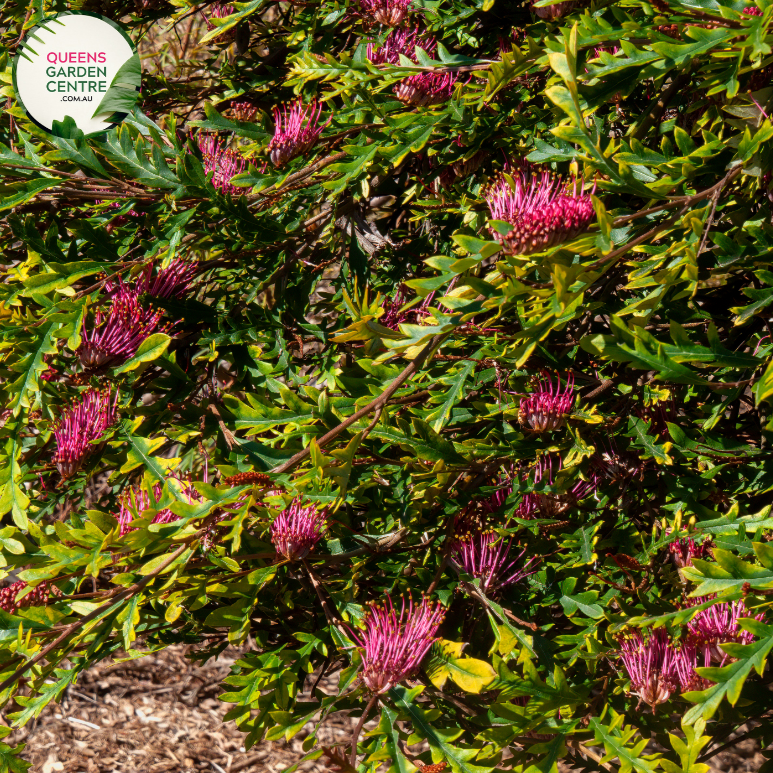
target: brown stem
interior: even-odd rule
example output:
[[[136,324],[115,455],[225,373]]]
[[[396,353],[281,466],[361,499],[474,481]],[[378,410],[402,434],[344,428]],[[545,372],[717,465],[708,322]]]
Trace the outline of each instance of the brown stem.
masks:
[[[327,600],[322,592],[322,586],[320,581],[311,569],[304,557],[302,563],[316,592],[329,625],[338,627],[342,631],[347,632],[340,623],[336,622],[335,618],[330,610]]]
[[[370,699],[358,723],[353,732],[351,746],[350,763],[353,768],[356,763],[358,738],[369,714],[378,700],[378,695],[373,695]]]
[[[384,406],[395,392],[415,373],[420,369],[433,350],[438,346],[448,334],[440,334],[433,337],[421,351],[382,394],[327,433],[318,440],[317,444],[320,449],[361,418]],[[271,474],[280,474],[288,471],[311,454],[310,448],[306,448],[296,454],[286,462],[272,469]]]

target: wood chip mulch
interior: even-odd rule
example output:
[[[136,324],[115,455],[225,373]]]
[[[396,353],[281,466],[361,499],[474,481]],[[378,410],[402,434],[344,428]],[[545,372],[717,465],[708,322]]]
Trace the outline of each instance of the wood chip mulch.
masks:
[[[32,764],[31,773],[225,773],[278,773],[303,757],[302,741],[311,729],[311,724],[288,743],[261,743],[246,752],[244,748],[244,736],[232,722],[223,723],[222,718],[231,706],[217,700],[221,682],[241,653],[230,647],[217,659],[204,664],[193,664],[185,658],[188,647],[177,646],[141,659],[123,663],[98,665],[67,691],[61,703],[49,705],[39,718],[4,741],[15,745],[23,741],[28,745],[22,756]],[[344,715],[331,717],[321,728],[320,736],[328,745],[349,740],[355,721]],[[300,765],[302,773],[327,773],[328,765],[312,761]]]

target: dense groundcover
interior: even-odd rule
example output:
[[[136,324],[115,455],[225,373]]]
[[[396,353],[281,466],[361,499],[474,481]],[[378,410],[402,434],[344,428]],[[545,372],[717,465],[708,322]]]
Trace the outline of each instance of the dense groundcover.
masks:
[[[291,736],[342,709],[365,721],[347,745],[323,749],[311,731],[304,747],[335,771],[548,773],[562,761],[578,770],[704,773],[713,754],[749,734],[772,744],[769,653],[773,645],[772,467],[773,235],[772,4],[707,0],[581,0],[531,6],[506,0],[252,0],[232,4],[94,0],[77,7],[119,19],[145,55],[141,101],[119,128],[88,139],[69,121],[49,136],[29,121],[14,99],[10,63],[25,30],[64,5],[6,0],[0,8],[3,113],[0,119],[1,549],[6,588],[0,592],[0,700],[10,726],[30,722],[97,660],[135,657],[183,641],[200,660],[216,656],[229,642],[248,646],[220,694],[249,745]],[[0,743],[0,771],[24,771],[23,749]],[[298,701],[327,674],[338,674],[339,693]]]

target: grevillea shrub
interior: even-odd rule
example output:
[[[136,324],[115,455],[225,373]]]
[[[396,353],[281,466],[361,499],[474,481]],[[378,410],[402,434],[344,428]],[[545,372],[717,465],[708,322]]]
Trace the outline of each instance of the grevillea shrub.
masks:
[[[510,2],[506,0],[265,0],[197,5],[188,0],[90,0],[73,6],[119,19],[139,45],[144,69],[140,106],[109,134],[86,138],[67,120],[52,137],[27,120],[14,98],[10,64],[24,30],[65,5],[7,0],[0,8],[3,113],[0,117],[0,318],[2,410],[0,433],[0,699],[9,728],[0,727],[0,771],[26,769],[12,731],[47,710],[95,663],[185,643],[197,661],[216,657],[230,642],[243,652],[218,694],[249,746],[303,734],[306,757],[345,773],[614,771],[705,773],[719,751],[750,737],[763,749],[772,743],[773,677],[766,663],[773,644],[773,466],[773,210],[773,7],[768,0]],[[352,716],[353,736],[327,747],[316,727],[341,710]]]

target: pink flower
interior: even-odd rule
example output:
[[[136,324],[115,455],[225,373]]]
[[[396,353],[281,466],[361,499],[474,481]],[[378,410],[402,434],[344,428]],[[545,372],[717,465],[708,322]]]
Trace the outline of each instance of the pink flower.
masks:
[[[217,2],[205,10],[207,11],[202,11],[202,15],[204,16],[208,31],[214,30],[215,26],[210,20],[211,18],[221,19],[225,18],[237,12],[233,5]]]
[[[327,508],[320,510],[313,503],[303,507],[301,497],[296,497],[289,507],[281,512],[272,523],[270,529],[271,539],[278,554],[291,561],[303,559],[310,553],[322,537],[326,528]]]
[[[151,499],[146,489],[142,486],[134,486],[125,490],[119,498],[120,509],[117,519],[119,523],[120,535],[123,536],[140,528],[131,526],[132,522],[141,517],[143,512],[154,507],[156,502],[162,497],[162,487],[159,482],[153,485],[153,495],[155,502]],[[165,524],[179,520],[179,517],[166,507],[154,515],[151,524]],[[190,504],[194,499],[194,495],[199,499],[201,498],[196,491],[189,486],[182,489]],[[182,483],[180,479],[174,476],[169,477]]]
[[[77,351],[82,365],[86,369],[120,365],[134,355],[145,340],[154,332],[161,332],[168,328],[159,325],[163,315],[162,311],[155,311],[143,302],[143,295],[164,299],[180,297],[187,291],[196,272],[196,263],[177,258],[153,278],[153,266],[150,262],[142,269],[138,277],[130,283],[119,278],[116,282],[111,281],[105,282],[105,291],[112,302],[108,311],[96,310],[91,326],[85,319],[81,335],[81,344]]]
[[[583,194],[583,185],[575,179],[570,188],[547,170],[533,171],[531,166],[524,165],[512,171],[512,186],[503,175],[483,194],[490,208],[492,219],[504,221],[512,227],[505,237],[494,229],[490,229],[494,238],[501,243],[504,251],[509,254],[526,255],[542,251],[561,243],[585,231],[595,216],[590,195]]]
[[[744,599],[732,602],[719,602],[708,608],[698,612],[688,624],[689,638],[708,660],[713,660],[723,666],[729,657],[718,645],[725,643],[736,643],[745,645],[753,642],[754,634],[739,627],[738,618],[751,617],[761,622],[765,617],[764,613],[753,615],[746,609]],[[708,601],[710,597],[692,600],[696,605]]]
[[[271,162],[275,167],[280,168],[294,158],[306,154],[314,145],[322,132],[332,119],[332,115],[326,124],[319,127],[318,123],[322,108],[314,99],[308,106],[304,106],[299,98],[288,109],[286,105],[281,112],[278,107],[274,109],[275,133],[267,148]]]
[[[513,559],[510,554],[513,538],[508,539],[497,534],[493,529],[484,527],[480,518],[462,514],[457,520],[451,548],[453,558],[467,574],[479,579],[481,590],[485,593],[496,594],[505,587],[521,580],[533,573],[527,569],[537,559],[533,558],[524,563],[521,561],[526,551],[522,550]]]
[[[409,12],[412,0],[359,0],[360,10],[361,14],[372,22],[394,27],[401,24]]]
[[[543,379],[537,381],[536,389],[527,397],[521,399],[518,418],[520,423],[536,433],[556,430],[564,426],[566,418],[571,411],[574,403],[574,395],[573,391],[574,379],[571,373],[567,376],[564,391],[561,390],[560,378],[557,378],[555,390],[548,371],[543,371]]]
[[[105,291],[112,297],[122,297],[126,295],[133,295],[140,299],[144,294],[154,298],[179,298],[186,294],[197,272],[196,262],[179,257],[174,259],[164,268],[159,269],[154,279],[153,272],[154,264],[150,261],[142,268],[136,278],[131,278],[126,281],[118,277],[117,281],[110,280],[105,283]],[[154,312],[148,311],[148,316]]]
[[[555,3],[549,6],[536,8],[533,1],[531,7],[532,11],[540,18],[552,21],[556,21],[571,12],[578,4],[577,0],[566,0],[563,2]]]
[[[675,540],[668,545],[668,550],[673,554],[675,563],[677,567],[682,568],[693,565],[691,559],[696,558],[704,560],[711,555],[710,551],[712,546],[711,538],[706,538],[701,544],[697,544],[692,537]]]
[[[18,581],[0,590],[0,609],[12,614],[16,613],[19,609],[34,606],[44,606],[52,599],[62,595],[59,588],[44,581],[36,586],[22,598],[18,598],[19,594],[29,586],[25,581]]]
[[[636,630],[621,640],[619,656],[626,670],[631,683],[631,692],[653,708],[667,701],[673,693],[703,688],[703,681],[697,675],[695,671],[697,657],[695,648],[688,644],[677,648],[672,645],[667,631],[662,627],[652,632],[646,643],[640,631]]]
[[[87,457],[99,449],[92,442],[102,438],[106,430],[116,422],[118,417],[116,408],[118,393],[111,403],[111,387],[104,390],[90,388],[81,394],[78,400],[63,410],[61,415],[52,428],[56,440],[57,448],[54,457],[54,461],[63,479],[70,478],[80,469]]]
[[[85,369],[120,365],[134,355],[142,343],[157,329],[162,316],[161,312],[149,313],[147,308],[142,305],[136,295],[126,293],[114,299],[108,311],[96,310],[91,328],[85,319],[81,335],[81,343],[77,351],[81,363]]]
[[[405,104],[423,107],[440,104],[448,101],[452,96],[458,77],[457,73],[445,73],[423,72],[399,82],[394,88],[396,98]]]
[[[258,112],[258,108],[249,102],[245,101],[240,101],[238,102],[232,102],[230,106],[235,120],[241,122],[248,122],[253,120]]]
[[[410,596],[407,608],[404,597],[399,617],[394,607],[391,598],[388,594],[382,604],[372,603],[362,619],[363,630],[351,631],[353,639],[362,650],[363,671],[361,677],[368,689],[374,694],[382,694],[417,672],[422,660],[434,642],[438,640],[436,632],[445,615],[445,611],[442,606],[423,597],[419,605],[415,605]]]
[[[763,14],[762,10],[755,6],[749,6],[744,9],[742,13],[751,16],[762,16]]]
[[[212,173],[211,181],[213,186],[224,193],[232,195],[240,194],[242,189],[230,183],[232,178],[246,170],[248,163],[239,152],[229,147],[227,142],[212,134],[202,133],[197,138],[198,145],[202,154],[204,170],[206,174]]]
[[[415,47],[420,46],[428,55],[432,56],[436,50],[437,42],[434,37],[423,38],[418,27],[410,28],[398,28],[391,30],[381,45],[377,47],[374,42],[369,42],[367,48],[367,58],[373,64],[399,64],[400,53],[412,61],[416,61]]]
[[[552,494],[532,491],[524,495],[515,514],[518,518],[527,519],[538,518],[555,519],[562,515],[566,510],[591,494],[596,492],[599,484],[599,476],[592,472],[589,480],[578,479],[566,493],[560,494]],[[539,457],[529,475],[533,480],[534,487],[544,479],[549,485],[553,485],[553,461],[550,455]],[[562,465],[560,457],[557,464],[556,472],[560,472]]]
[[[399,325],[404,323],[417,324],[429,314],[428,308],[434,296],[434,292],[427,296],[419,306],[402,311],[401,310],[410,300],[406,286],[401,284],[397,289],[393,298],[385,297],[382,303],[383,315],[378,319],[381,325],[395,331],[399,329]]]

